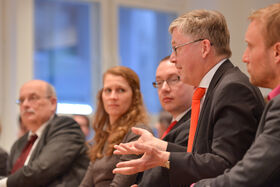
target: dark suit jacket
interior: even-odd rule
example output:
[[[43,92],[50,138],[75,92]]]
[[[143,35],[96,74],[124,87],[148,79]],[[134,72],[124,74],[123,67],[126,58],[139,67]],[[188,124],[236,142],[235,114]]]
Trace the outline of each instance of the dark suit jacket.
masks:
[[[280,187],[280,148],[279,150],[280,142],[280,94],[272,100],[268,103],[265,109],[260,122],[255,141],[245,155],[243,159],[228,172],[225,173],[225,174],[213,179],[207,179],[197,183],[195,186],[202,186],[225,187],[223,186],[232,187],[236,186],[241,187]]]
[[[171,152],[170,157],[170,181],[173,186],[187,186],[201,179],[218,176],[223,173],[225,169],[230,168],[238,162],[243,156],[252,143],[254,139],[256,131],[264,106],[264,101],[259,89],[250,84],[247,76],[241,72],[238,68],[233,66],[231,62],[227,60],[219,67],[211,81],[204,100],[197,126],[192,153],[180,152],[173,151],[186,151],[185,149],[169,144],[167,150]]]
[[[7,174],[7,170],[8,156],[7,152],[0,147],[0,176],[6,176]]]
[[[89,160],[86,154],[87,149],[84,136],[79,126],[72,118],[55,116],[46,126],[38,143],[30,158],[29,164],[25,166],[9,176],[7,182],[7,187],[35,187],[39,186],[60,187],[77,187],[81,181],[86,171],[89,161]],[[28,134],[25,134],[23,137],[16,141],[12,147],[9,163],[10,168],[12,168],[20,154],[27,141]]]
[[[191,110],[189,110],[176,124],[169,133],[165,136],[163,140],[177,144],[186,147],[188,142],[189,129],[190,121]],[[145,171],[139,184],[137,185],[140,187],[148,187],[153,186],[164,187],[168,187],[170,186],[168,169],[166,168],[160,167],[156,167]]]

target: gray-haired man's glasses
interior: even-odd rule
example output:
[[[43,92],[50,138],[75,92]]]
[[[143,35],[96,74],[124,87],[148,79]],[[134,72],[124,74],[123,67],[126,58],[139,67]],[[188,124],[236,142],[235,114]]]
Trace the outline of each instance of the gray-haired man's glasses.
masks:
[[[172,87],[173,86],[180,81],[180,77],[178,76],[173,76],[175,77],[171,77],[166,80],[161,80],[153,82],[152,83],[152,84],[154,88],[162,88],[162,87],[165,81],[167,83],[169,87]]]
[[[181,44],[180,44],[176,46],[172,47],[172,51],[173,50],[175,55],[177,55],[177,49],[184,46],[194,43],[204,40],[205,39],[198,39],[190,42],[188,42]]]

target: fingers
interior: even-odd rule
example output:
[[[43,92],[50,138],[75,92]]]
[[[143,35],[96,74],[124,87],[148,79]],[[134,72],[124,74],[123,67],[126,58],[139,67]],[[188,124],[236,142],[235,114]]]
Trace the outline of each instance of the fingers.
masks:
[[[119,168],[130,167],[134,167],[136,168],[141,166],[142,162],[141,163],[141,158],[137,159],[135,159],[127,161],[120,162],[116,164],[116,167]]]
[[[144,152],[140,149],[138,149],[134,146],[139,143],[134,142],[131,142],[129,143],[122,144],[124,143],[122,143],[118,145],[116,145],[113,147],[117,150],[114,151],[114,154],[120,154],[125,155],[130,154],[134,154],[139,155],[137,154],[141,154]]]
[[[113,171],[114,174],[118,174],[116,173],[126,175],[130,175],[138,173],[138,172],[135,167],[126,167],[122,168],[115,168]]]
[[[133,154],[131,153],[130,152],[126,147],[126,145],[125,147],[122,143],[119,145],[114,145],[115,150],[116,149],[113,153],[116,154],[120,154],[122,155]]]
[[[138,187],[138,185],[136,184],[132,185],[129,187]]]
[[[144,129],[135,127],[132,127],[132,132],[136,134],[141,136],[142,135],[147,133],[150,134],[150,132]]]

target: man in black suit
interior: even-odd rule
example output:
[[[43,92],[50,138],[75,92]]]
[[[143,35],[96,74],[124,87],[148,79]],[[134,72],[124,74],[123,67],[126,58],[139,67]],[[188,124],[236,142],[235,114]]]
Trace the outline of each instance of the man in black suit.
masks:
[[[206,179],[201,181],[194,185],[195,187],[206,186],[221,187],[225,186],[232,187],[249,187],[247,186],[262,187],[266,186],[273,187],[280,187],[280,151],[279,147],[280,143],[280,36],[279,32],[280,24],[280,3],[255,11],[249,18],[251,22],[246,32],[245,39],[247,46],[243,56],[243,61],[247,64],[247,68],[250,75],[250,80],[254,85],[272,89],[268,96],[269,101],[265,108],[258,128],[256,137],[254,142],[241,161],[236,164],[232,169],[224,174],[212,179]]]
[[[58,116],[55,113],[57,105],[57,101],[54,88],[46,82],[41,80],[33,80],[24,84],[21,88],[18,102],[20,109],[20,114],[23,122],[30,131],[20,138],[13,144],[9,160],[10,174],[8,177],[1,180],[0,185],[4,186],[13,187],[18,186],[22,187],[51,186],[78,186],[82,179],[86,171],[89,161],[89,160],[86,154],[87,150],[85,143],[84,136],[78,124],[73,119],[68,117]],[[27,151],[26,144],[35,135],[37,138],[31,147],[30,151]],[[27,157],[22,157],[24,152]]]
[[[229,45],[230,37],[224,16],[220,13],[216,11],[204,10],[194,10],[174,20],[171,24],[169,28],[172,35],[172,41],[173,51],[170,58],[171,62],[175,63],[183,82],[207,90],[204,96],[200,101],[200,112],[198,121],[195,130],[193,143],[187,145],[193,148],[187,152],[186,148],[170,143],[161,143],[159,140],[157,144],[148,143],[144,144],[139,142],[134,144],[120,145],[120,148],[126,147],[127,152],[145,153],[141,159],[117,164],[118,168],[113,171],[116,173],[128,174],[151,168],[156,166],[160,166],[169,168],[169,179],[172,186],[187,186],[201,179],[217,176],[233,166],[241,159],[253,141],[264,105],[264,101],[259,89],[250,84],[248,77],[230,62],[231,51]],[[126,152],[122,149],[119,149],[119,153]]]
[[[189,126],[191,99],[193,91],[193,86],[188,85],[183,83],[180,79],[179,75],[174,63],[171,63],[168,56],[161,61],[158,66],[156,73],[156,80],[153,85],[157,90],[160,102],[163,109],[169,112],[173,116],[172,122],[167,129],[163,134],[161,138],[165,141],[174,143],[185,147],[187,146],[189,130]],[[140,182],[138,182],[140,186],[158,186],[162,187],[166,186],[170,186],[169,184],[168,169],[160,167],[156,167],[151,169],[144,172]],[[175,120],[178,123],[174,123]],[[152,136],[152,134],[149,135]]]

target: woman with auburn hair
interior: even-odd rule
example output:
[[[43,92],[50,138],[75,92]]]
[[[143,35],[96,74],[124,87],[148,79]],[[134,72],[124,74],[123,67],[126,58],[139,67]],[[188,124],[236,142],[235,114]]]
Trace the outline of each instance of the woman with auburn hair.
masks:
[[[129,68],[122,66],[117,66],[107,70],[103,76],[103,88],[98,92],[97,99],[98,100],[96,113],[94,114],[93,127],[95,131],[95,136],[93,139],[93,145],[90,150],[90,156],[91,162],[84,178],[79,187],[106,187],[110,186],[125,187],[129,186],[135,183],[136,179],[136,175],[129,175],[113,174],[112,171],[118,162],[138,158],[134,155],[125,155],[121,156],[117,155],[113,155],[114,145],[121,143],[124,143],[136,140],[139,136],[131,132],[131,128],[135,126],[147,129],[151,131],[147,125],[148,117],[146,110],[144,106],[140,89],[140,82],[136,73]]]

